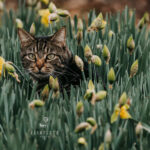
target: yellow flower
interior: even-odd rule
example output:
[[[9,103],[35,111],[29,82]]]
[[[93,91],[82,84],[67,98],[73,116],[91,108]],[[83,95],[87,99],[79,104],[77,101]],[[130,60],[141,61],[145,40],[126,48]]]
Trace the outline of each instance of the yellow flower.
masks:
[[[120,112],[120,118],[123,119],[127,119],[132,118],[130,114],[129,114],[125,105],[121,107]]]
[[[42,10],[38,10],[40,11],[38,12],[41,17],[41,22],[44,26],[45,24],[45,27],[48,27],[49,23],[49,22],[48,18],[50,14],[49,9],[40,9]]]
[[[116,121],[117,121],[119,115],[121,119],[127,119],[132,118],[130,114],[129,114],[127,110],[129,109],[129,105],[127,104],[123,105],[120,109],[120,107],[118,103],[115,107],[114,111],[111,117],[111,123],[115,122]]]
[[[0,77],[2,72],[2,71],[4,63],[5,63],[5,61],[3,57],[0,57]]]

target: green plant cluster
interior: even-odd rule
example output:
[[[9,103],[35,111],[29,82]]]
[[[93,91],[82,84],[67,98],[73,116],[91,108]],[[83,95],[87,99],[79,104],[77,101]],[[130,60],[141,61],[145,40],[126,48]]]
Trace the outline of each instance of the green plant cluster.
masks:
[[[40,18],[36,18],[36,13],[34,9],[28,8],[21,4],[18,11],[14,13],[11,10],[8,14],[5,10],[1,19],[0,34],[0,55],[8,61],[12,61],[16,66],[21,83],[17,83],[14,79],[6,75],[5,79],[2,77],[0,81],[0,150],[36,150],[34,149],[43,150],[78,150],[82,149],[89,150],[107,149],[118,150],[125,150],[129,149],[134,150],[140,150],[138,149],[148,150],[150,146],[150,91],[150,66],[150,33],[145,24],[140,30],[136,27],[135,21],[136,19],[134,11],[130,17],[128,7],[122,13],[118,13],[115,15],[106,15],[105,19],[107,23],[104,31],[87,31],[88,28],[85,20],[83,20],[83,36],[80,44],[78,44],[75,34],[77,33],[77,24],[78,20],[76,16],[74,18],[74,26],[72,26],[70,18],[66,19],[61,19],[59,22],[50,24],[48,28],[44,27],[40,22]],[[36,36],[53,34],[56,30],[65,25],[67,29],[67,45],[74,55],[80,56],[83,60],[87,61],[84,55],[84,49],[87,43],[90,47],[93,54],[99,56],[102,62],[101,66],[95,66],[94,64],[90,64],[98,74],[98,83],[95,76],[93,83],[96,91],[104,90],[104,85],[107,91],[107,97],[102,101],[96,102],[94,106],[88,101],[83,99],[90,79],[90,78],[81,83],[80,87],[71,87],[70,97],[66,93],[66,92],[57,99],[52,99],[52,93],[50,92],[48,99],[43,107],[33,109],[29,108],[29,103],[35,99],[39,99],[39,96],[36,92],[36,85],[32,83],[28,75],[23,69],[20,59],[20,46],[15,23],[15,18],[20,18],[23,22],[25,30],[29,31],[32,23],[34,22],[36,27]],[[130,112],[132,119],[119,119],[111,125],[110,121],[114,108],[123,92],[126,92],[131,101],[129,113]],[[90,117],[94,118],[97,124],[97,128],[93,134],[90,134],[91,130],[86,130],[80,133],[75,133],[75,129],[81,122],[85,122]],[[109,70],[113,67],[116,78],[112,89],[109,89],[109,82],[107,78]],[[106,63],[102,55],[103,45],[107,45],[110,52],[110,60],[108,65]],[[130,79],[130,69],[135,60],[138,60],[139,66],[138,71],[134,77]],[[131,56],[127,47],[127,41],[130,36],[132,36],[135,43],[135,47]],[[79,118],[76,112],[76,106],[79,101],[83,103],[84,109]],[[112,136],[109,147],[106,146],[106,140],[105,136],[108,129],[110,130]],[[88,24],[89,26],[96,17],[95,11],[90,11],[88,18]],[[137,136],[135,130],[138,122],[142,122],[143,130]],[[86,144],[81,144],[84,140],[82,138],[79,145],[77,140],[81,137],[85,137]],[[113,35],[109,37],[109,30],[113,31]],[[98,147],[103,143],[104,146]]]

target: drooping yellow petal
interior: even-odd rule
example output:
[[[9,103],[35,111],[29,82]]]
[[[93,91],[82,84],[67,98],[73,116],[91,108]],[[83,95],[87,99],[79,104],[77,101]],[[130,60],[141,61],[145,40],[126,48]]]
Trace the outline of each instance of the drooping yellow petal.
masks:
[[[120,118],[123,119],[127,119],[132,118],[130,114],[128,112],[126,106],[122,106],[120,112]]]
[[[114,111],[111,117],[111,123],[112,123],[116,121],[117,121],[119,114],[120,110],[119,105],[118,103],[115,107]]]

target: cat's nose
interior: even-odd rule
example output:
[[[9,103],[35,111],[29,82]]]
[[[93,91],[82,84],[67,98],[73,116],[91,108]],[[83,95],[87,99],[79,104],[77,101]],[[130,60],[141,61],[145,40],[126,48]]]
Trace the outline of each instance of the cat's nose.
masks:
[[[37,64],[38,69],[41,69],[43,67],[44,63],[44,59],[37,59],[36,66]]]

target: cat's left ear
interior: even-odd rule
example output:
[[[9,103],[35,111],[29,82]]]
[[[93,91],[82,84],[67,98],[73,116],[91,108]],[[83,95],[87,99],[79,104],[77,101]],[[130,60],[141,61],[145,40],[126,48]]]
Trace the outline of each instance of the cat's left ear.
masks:
[[[66,45],[66,29],[67,28],[63,27],[60,29],[52,36],[51,41],[56,43],[58,45],[62,47],[65,47]]]

